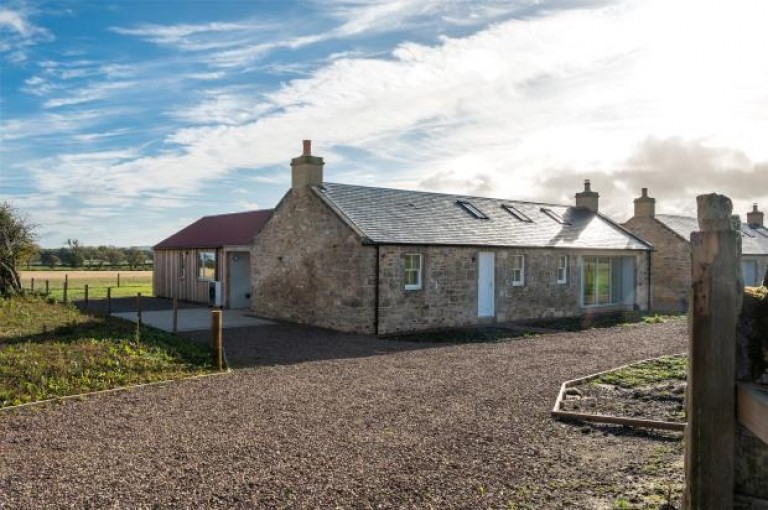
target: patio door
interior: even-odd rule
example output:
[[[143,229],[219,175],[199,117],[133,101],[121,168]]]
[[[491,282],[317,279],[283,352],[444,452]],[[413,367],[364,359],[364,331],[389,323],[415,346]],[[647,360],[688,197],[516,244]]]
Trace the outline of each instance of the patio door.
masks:
[[[494,284],[495,276],[495,254],[491,252],[480,252],[478,255],[478,317],[493,317],[495,314],[495,288]]]

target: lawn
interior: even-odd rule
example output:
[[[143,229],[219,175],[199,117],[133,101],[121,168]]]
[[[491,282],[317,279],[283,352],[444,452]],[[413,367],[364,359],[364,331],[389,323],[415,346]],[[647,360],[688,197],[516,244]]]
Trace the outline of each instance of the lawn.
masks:
[[[207,351],[204,346],[187,341],[175,335],[146,327],[138,331],[136,325],[116,318],[83,314],[71,305],[52,303],[38,296],[0,300],[0,408],[39,400],[142,383],[179,378],[210,371]]]
[[[606,373],[591,382],[593,384],[608,384],[628,389],[659,384],[667,382],[685,382],[687,377],[687,355],[678,355],[676,356],[666,356],[640,363],[633,364],[624,368]]]
[[[22,286],[28,291],[32,289],[34,280],[34,291],[44,293],[48,282],[48,295],[58,301],[63,300],[65,275],[67,279],[67,301],[83,300],[85,296],[85,286],[88,285],[89,300],[106,299],[107,295],[107,289],[111,287],[111,296],[115,298],[122,297],[130,297],[140,293],[144,296],[152,296],[152,271],[21,271]]]

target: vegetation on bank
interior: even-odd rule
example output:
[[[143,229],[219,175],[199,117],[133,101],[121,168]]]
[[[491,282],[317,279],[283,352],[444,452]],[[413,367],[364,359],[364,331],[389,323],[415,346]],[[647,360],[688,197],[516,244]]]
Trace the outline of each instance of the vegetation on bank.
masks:
[[[40,400],[131,385],[185,377],[210,371],[208,353],[205,346],[185,340],[175,335],[146,327],[138,329],[135,324],[115,318],[84,314],[71,305],[53,304],[42,298],[27,296],[0,300],[0,408]]]
[[[664,356],[656,359],[634,364],[622,369],[606,373],[590,382],[593,384],[608,384],[627,389],[661,384],[675,381],[684,382],[687,377],[687,355],[676,355],[674,356]]]

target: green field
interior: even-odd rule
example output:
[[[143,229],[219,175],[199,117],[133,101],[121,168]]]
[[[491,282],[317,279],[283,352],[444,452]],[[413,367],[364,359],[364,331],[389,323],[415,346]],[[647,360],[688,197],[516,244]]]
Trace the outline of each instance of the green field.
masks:
[[[144,296],[152,296],[152,271],[146,271],[22,271],[21,275],[23,287],[28,291],[45,294],[47,281],[48,296],[60,301],[64,300],[64,285],[66,276],[67,288],[67,301],[76,301],[85,299],[86,284],[88,288],[88,294],[89,300],[106,299],[109,288],[113,298],[130,297],[140,293]]]
[[[141,383],[180,378],[210,371],[207,347],[186,340],[175,335],[150,328],[143,328],[138,332],[135,324],[115,318],[89,315],[78,311],[73,305],[53,304],[40,297],[0,299],[0,407]]]

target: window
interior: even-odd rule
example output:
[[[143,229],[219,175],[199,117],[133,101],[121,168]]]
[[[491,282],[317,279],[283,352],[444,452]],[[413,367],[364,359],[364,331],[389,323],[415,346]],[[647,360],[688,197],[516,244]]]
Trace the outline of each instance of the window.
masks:
[[[513,255],[511,260],[512,264],[511,272],[512,276],[512,286],[520,286],[524,285],[525,270],[524,263],[524,255]]]
[[[613,303],[612,274],[612,259],[609,257],[600,257],[592,256],[590,257],[584,257],[583,272],[583,304],[585,307],[606,305]]]
[[[469,202],[461,200],[456,202],[471,215],[478,219],[489,219],[489,217],[481,211],[475,206]]]
[[[197,262],[198,279],[211,281],[215,280],[216,260],[215,251],[200,251],[198,254],[198,264]]]
[[[179,278],[185,278],[186,274],[186,270],[187,252],[183,251],[179,253]]]
[[[502,208],[504,209],[511,215],[515,218],[520,221],[527,222],[532,222],[532,220],[518,209],[512,205],[506,204],[502,204]]]
[[[565,225],[569,225],[571,224],[558,214],[551,209],[547,208],[541,208],[540,211],[548,216],[558,223]]]
[[[422,258],[421,254],[405,254],[404,260],[405,290],[418,290],[422,288]]]
[[[557,258],[557,284],[563,284],[567,283],[568,263],[568,255],[559,255]]]
[[[745,286],[757,286],[758,282],[758,266],[756,260],[743,259],[742,262],[742,270],[744,282]]]

